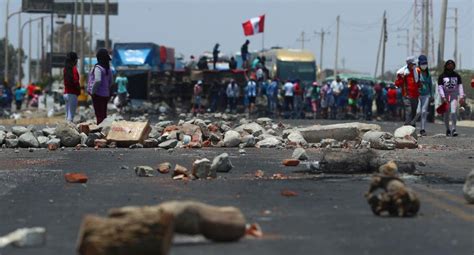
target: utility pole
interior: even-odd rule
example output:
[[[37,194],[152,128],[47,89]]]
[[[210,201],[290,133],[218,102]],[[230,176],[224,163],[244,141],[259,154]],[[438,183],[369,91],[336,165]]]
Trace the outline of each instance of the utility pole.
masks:
[[[374,79],[378,78],[377,77],[379,62],[380,57],[380,53],[382,46],[382,42],[384,34],[384,26],[382,23],[380,35],[378,48],[377,52],[376,63],[374,74]]]
[[[8,81],[8,50],[9,52],[8,43],[8,28],[9,10],[9,0],[7,0],[6,3],[6,7],[5,26],[4,49],[4,81],[0,81],[1,82]]]
[[[77,30],[77,0],[74,0],[74,16],[73,14],[74,19],[73,32],[72,38],[72,42],[73,48],[72,46],[72,51],[76,52],[76,48]]]
[[[442,70],[443,66],[444,58],[445,36],[446,28],[447,10],[448,0],[443,0],[442,3],[441,15],[440,26],[439,34],[438,55],[438,70]]]
[[[430,22],[429,17],[430,17],[429,13],[430,11],[429,7],[430,5],[429,0],[423,0],[423,51],[422,51],[424,55],[428,56],[429,54],[429,36],[430,32],[429,27],[430,29]]]
[[[84,22],[84,0],[81,0],[81,29],[80,50],[80,57],[81,59],[80,64],[81,62],[80,71],[82,76],[83,76],[85,68],[84,67],[84,52],[85,54],[84,45],[85,36],[84,29],[85,29]]]
[[[403,29],[399,28],[395,31],[399,32],[404,31],[406,32],[406,34],[405,36],[397,35],[397,38],[402,39],[406,39],[406,43],[397,43],[397,46],[406,46],[406,56],[408,56],[410,55],[409,48],[409,29]]]
[[[309,41],[309,39],[305,39],[305,32],[303,32],[305,31],[301,32],[301,37],[298,39],[296,40],[302,43],[301,47],[302,51],[304,49],[304,45],[306,41]]]
[[[90,0],[90,20],[90,27],[89,31],[90,35],[89,46],[90,47],[89,52],[90,53],[89,58],[89,65],[92,65],[91,62],[93,51],[93,16],[93,0]],[[90,70],[90,67],[89,68]]]
[[[339,41],[340,23],[340,17],[338,14],[337,19],[337,25],[336,42],[335,60],[334,75],[334,77],[336,77],[338,73],[338,66],[339,48]]]
[[[105,0],[105,47],[108,51],[110,47],[109,42],[109,0]]]
[[[20,12],[18,19],[18,41],[19,45],[17,51],[17,59],[18,57],[17,64],[18,84],[19,85],[21,85],[21,59],[22,57],[21,53],[22,49],[21,40],[21,14]]]
[[[45,50],[44,45],[44,20],[45,19],[41,18],[41,66],[44,66],[44,54]],[[41,74],[40,76],[42,77],[44,71],[44,67],[42,68],[41,69]]]
[[[455,42],[454,49],[454,58],[456,63],[458,63],[458,8],[454,8],[455,15],[454,20],[455,23],[454,28],[454,38]]]
[[[28,58],[28,81],[30,85],[32,81],[31,76],[31,64],[32,56],[31,58],[32,52],[31,53],[32,47],[32,21],[30,16],[29,23],[29,41]]]
[[[41,60],[40,53],[40,47],[41,41],[40,43],[41,38],[41,34],[40,36],[41,31],[41,27],[42,23],[38,23],[37,34],[37,55],[36,59],[35,74],[37,80],[40,80],[40,58]],[[42,18],[41,21],[43,20]]]
[[[381,75],[382,80],[384,80],[385,66],[385,59],[386,45],[388,38],[387,28],[387,24],[386,11],[384,11],[383,20],[383,39],[382,56]]]
[[[314,34],[320,36],[321,41],[320,48],[320,60],[319,65],[321,70],[323,70],[323,61],[324,45],[324,41],[325,35],[331,33],[328,31],[324,31],[324,29],[321,29],[321,32],[314,32]]]

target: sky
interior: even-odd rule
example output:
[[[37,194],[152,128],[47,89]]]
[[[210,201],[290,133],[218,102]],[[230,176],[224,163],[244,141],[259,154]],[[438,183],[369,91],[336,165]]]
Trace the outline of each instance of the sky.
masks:
[[[333,68],[335,64],[336,24],[336,17],[340,15],[339,67],[374,74],[375,66],[384,10],[387,10],[388,28],[388,38],[386,50],[386,70],[395,70],[402,65],[407,56],[406,47],[405,31],[397,31],[413,27],[413,4],[416,0],[247,0],[116,0],[119,4],[119,15],[110,17],[110,37],[115,42],[151,42],[175,48],[177,53],[183,53],[187,60],[191,54],[198,55],[206,51],[211,51],[215,43],[220,43],[222,53],[234,53],[239,51],[242,44],[247,38],[251,41],[250,50],[260,50],[262,46],[262,34],[247,37],[243,35],[242,23],[250,18],[266,14],[264,39],[265,47],[278,46],[289,48],[301,48],[300,33],[305,32],[305,49],[315,52],[318,64],[320,64],[320,37],[314,33],[323,29],[329,31],[325,38],[323,68]],[[458,8],[458,24],[459,28],[458,47],[461,54],[461,67],[474,70],[473,34],[474,28],[473,17],[473,0],[448,0],[448,8]],[[453,58],[454,44],[454,19],[447,19],[445,59]],[[435,53],[437,55],[439,23],[442,0],[432,0],[434,13]],[[103,38],[105,29],[105,16],[94,16],[94,36]],[[13,17],[10,21],[10,42],[17,46],[17,18]],[[0,38],[4,36],[4,25],[6,0],[0,0],[1,12]],[[10,0],[10,11],[18,10],[21,5],[21,0]],[[448,17],[454,16],[454,9],[448,9]],[[22,20],[26,22],[30,14],[22,14]],[[33,26],[33,40],[35,40],[37,26]],[[36,44],[33,43],[33,56],[36,56]],[[86,30],[89,25],[89,17],[86,16]],[[28,41],[28,33],[25,31],[24,40]],[[41,15],[31,15],[34,18]]]

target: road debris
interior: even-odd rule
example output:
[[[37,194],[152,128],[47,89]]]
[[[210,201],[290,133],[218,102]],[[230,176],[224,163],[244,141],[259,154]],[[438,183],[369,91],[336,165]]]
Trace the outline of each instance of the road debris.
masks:
[[[287,197],[291,197],[298,196],[298,193],[294,191],[288,190],[283,190],[282,192],[281,190],[281,195]]]
[[[138,177],[150,177],[154,176],[154,169],[152,167],[148,166],[136,166],[134,169],[135,172]]]
[[[298,166],[300,163],[301,162],[297,159],[286,159],[282,161],[282,164],[285,166]]]
[[[0,237],[0,249],[10,244],[14,246],[23,248],[30,247],[43,246],[46,242],[46,229],[42,227],[36,227],[32,228],[21,228],[14,231],[4,236]]]
[[[260,179],[264,177],[264,171],[260,170],[257,170],[254,174],[255,178]]]
[[[69,183],[85,183],[88,181],[88,177],[85,174],[81,173],[66,173],[65,175],[64,173],[65,180]]]
[[[211,167],[211,170],[214,172],[229,172],[233,167],[228,154],[226,153],[222,153],[213,159]]]
[[[166,162],[159,164],[157,168],[157,170],[159,173],[166,174],[170,172],[171,168],[171,163],[167,162]]]
[[[463,193],[465,198],[468,203],[474,204],[474,169],[467,175],[465,183],[463,187]]]
[[[418,213],[420,206],[420,202],[416,194],[398,177],[397,166],[392,160],[386,164],[381,166],[378,173],[374,174],[372,178],[369,190],[364,196],[371,207],[373,214],[380,216],[389,216],[410,217],[414,216]]]
[[[250,224],[247,224],[246,227],[246,233],[245,231],[246,236],[250,236],[256,238],[261,238],[263,235],[262,229],[258,223],[254,223]]]

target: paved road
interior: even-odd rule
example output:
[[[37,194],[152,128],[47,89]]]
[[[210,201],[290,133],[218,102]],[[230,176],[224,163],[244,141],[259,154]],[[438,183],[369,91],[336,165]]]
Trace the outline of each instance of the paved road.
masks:
[[[199,238],[177,236],[170,254],[366,254],[474,254],[474,206],[464,203],[461,192],[463,178],[474,164],[473,129],[459,129],[463,136],[459,138],[422,138],[420,143],[426,145],[424,150],[398,150],[389,155],[423,162],[418,169],[427,175],[421,177],[407,176],[406,180],[419,194],[422,204],[419,216],[412,218],[384,218],[373,216],[363,196],[369,185],[369,177],[364,175],[320,175],[306,172],[304,167],[286,168],[280,165],[281,160],[290,156],[292,150],[258,149],[247,149],[247,155],[241,157],[235,149],[225,149],[177,150],[172,153],[151,149],[130,150],[126,149],[105,149],[97,151],[89,149],[77,151],[70,149],[55,152],[22,150],[18,153],[4,149],[0,153],[0,234],[6,233],[20,227],[45,226],[48,232],[46,247],[23,249],[10,247],[0,250],[1,255],[30,255],[75,254],[75,243],[82,216],[88,213],[104,215],[109,208],[130,205],[148,205],[174,199],[191,199],[218,205],[231,205],[241,208],[249,222],[258,222],[266,235],[261,240],[245,239],[235,243],[211,243]],[[170,174],[147,178],[139,178],[134,175],[133,165],[154,165],[166,161],[190,167],[193,160],[204,156],[210,158],[224,151],[229,152],[235,167],[229,174],[221,174],[214,180],[184,182],[171,180]],[[86,185],[65,183],[63,177],[64,172],[84,171],[90,178]],[[307,151],[311,159],[317,160],[321,155],[321,150],[311,149]],[[279,194],[286,189],[298,192],[297,197],[284,197]],[[253,175],[256,169],[264,170],[266,179],[255,179]],[[289,179],[275,180],[270,178],[273,173],[283,173]],[[430,129],[441,133],[443,128],[435,125]],[[384,129],[390,130],[392,123],[383,123]]]

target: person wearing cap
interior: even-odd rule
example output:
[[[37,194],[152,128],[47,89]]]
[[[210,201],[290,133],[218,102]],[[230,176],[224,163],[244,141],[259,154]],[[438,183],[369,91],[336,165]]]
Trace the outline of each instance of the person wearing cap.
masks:
[[[107,116],[107,105],[110,99],[111,94],[110,91],[112,85],[113,77],[112,71],[110,67],[110,61],[111,59],[107,50],[103,48],[97,52],[96,57],[98,63],[94,66],[92,71],[94,80],[93,88],[91,92],[92,100],[97,122],[99,125]]]
[[[64,80],[64,94],[63,96],[65,101],[66,121],[73,122],[78,102],[77,99],[80,94],[80,86],[79,79],[80,81],[79,73],[76,66],[77,65],[78,57],[75,52],[70,52],[66,55],[65,66],[63,70]]]
[[[419,101],[417,110],[417,114],[414,120],[418,120],[421,115],[421,126],[420,135],[425,136],[426,132],[425,128],[428,114],[428,108],[429,104],[433,99],[432,78],[429,71],[428,66],[428,61],[426,55],[420,55],[418,59],[419,68],[420,72],[420,78],[421,84]]]
[[[454,60],[448,60],[445,64],[443,73],[439,76],[438,81],[438,91],[441,97],[441,101],[447,103],[448,108],[444,115],[444,120],[446,128],[446,136],[458,136],[458,133],[456,132],[457,112],[458,100],[459,98],[461,106],[464,102],[465,98],[461,76],[455,71],[454,72],[456,66]],[[450,117],[452,124],[450,127],[449,122]]]
[[[396,86],[401,88],[401,92],[403,97],[403,104],[402,106],[404,110],[405,120],[405,125],[409,125],[416,126],[416,113],[418,106],[418,102],[420,94],[419,90],[421,86],[420,77],[420,71],[416,65],[416,61],[415,57],[409,57],[405,60],[407,65],[403,67],[397,71],[397,78],[395,82]]]
[[[195,84],[193,92],[194,100],[194,105],[192,111],[195,114],[199,112],[201,112],[201,96],[203,88],[202,87],[202,81],[200,80]]]

